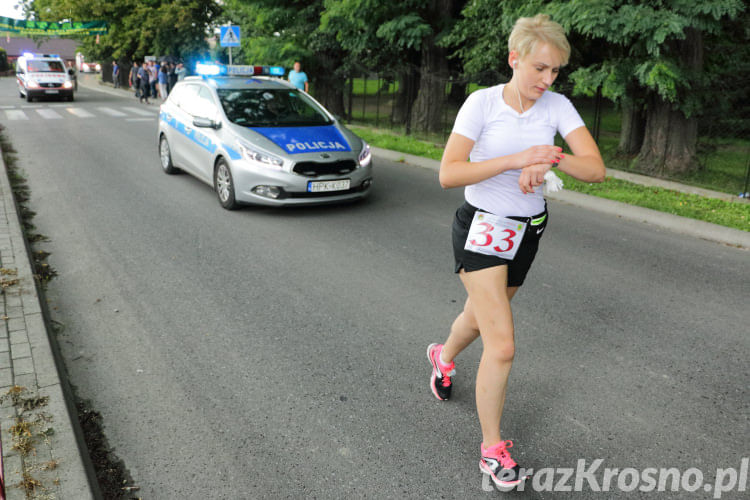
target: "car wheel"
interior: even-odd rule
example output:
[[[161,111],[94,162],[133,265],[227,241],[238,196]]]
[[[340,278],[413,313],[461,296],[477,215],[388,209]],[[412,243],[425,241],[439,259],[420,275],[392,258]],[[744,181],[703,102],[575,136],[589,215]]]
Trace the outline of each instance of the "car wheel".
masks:
[[[75,101],[74,100],[74,95],[70,94],[72,95],[68,96],[67,100],[71,102]]]
[[[26,96],[24,97],[26,97],[26,101],[28,102],[32,102],[33,100],[33,99],[30,94],[30,93],[27,92]]]
[[[175,167],[172,161],[170,148],[166,137],[162,135],[159,142],[159,148],[160,160],[161,166],[164,172],[171,175],[178,173],[179,170]]]
[[[25,97],[23,93],[20,90],[19,92],[19,96],[22,100]]]
[[[235,198],[235,189],[230,169],[223,159],[218,160],[214,173],[214,184],[221,206],[229,211],[238,208],[238,204]]]

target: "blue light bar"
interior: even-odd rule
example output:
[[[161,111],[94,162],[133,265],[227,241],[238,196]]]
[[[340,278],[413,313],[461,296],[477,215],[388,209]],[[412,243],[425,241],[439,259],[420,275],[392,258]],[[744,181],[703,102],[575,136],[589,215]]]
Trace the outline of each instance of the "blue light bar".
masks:
[[[226,73],[226,67],[222,65],[207,63],[196,63],[195,71],[197,75],[208,76],[215,76],[220,75]]]
[[[269,68],[269,74],[273,76],[282,76],[285,74],[285,70],[283,67],[277,66],[273,66]]]

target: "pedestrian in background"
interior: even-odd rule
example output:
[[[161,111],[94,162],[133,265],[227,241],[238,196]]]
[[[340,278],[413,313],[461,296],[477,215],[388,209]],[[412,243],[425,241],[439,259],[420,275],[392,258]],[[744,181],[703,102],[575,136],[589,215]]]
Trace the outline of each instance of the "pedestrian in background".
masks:
[[[301,62],[295,62],[293,66],[293,70],[289,71],[288,79],[295,87],[306,92],[309,92],[309,87],[308,78],[305,72],[301,71]]]
[[[72,61],[68,61],[67,64],[67,71],[74,85],[74,91],[78,91],[77,72],[75,66]]]
[[[456,212],[452,227],[455,269],[468,294],[463,310],[454,321],[445,344],[431,344],[426,351],[432,367],[431,390],[439,400],[450,398],[455,365],[454,358],[481,335],[483,349],[476,378],[475,399],[482,436],[479,465],[482,473],[487,474],[496,485],[508,488],[519,484],[529,476],[510,456],[511,441],[501,439],[501,423],[508,380],[515,353],[514,325],[510,302],[524,281],[536,254],[542,234],[548,222],[547,207],[541,187],[550,168],[556,168],[584,182],[603,182],[605,167],[597,146],[576,109],[565,96],[548,90],[569,58],[570,47],[562,27],[541,14],[531,18],[519,18],[510,33],[508,63],[513,73],[509,82],[472,92],[460,109],[440,163],[439,180],[444,188],[465,187],[465,202]],[[573,155],[565,155],[553,142],[558,131],[570,148]]]
[[[118,61],[113,61],[113,66],[112,73],[114,88],[119,88],[120,86],[120,80],[119,82],[120,74],[120,68],[117,62]]]
[[[167,99],[168,91],[167,87],[168,85],[168,69],[167,64],[162,64],[158,74],[159,97],[163,100]]]
[[[138,73],[140,79],[141,91],[139,99],[139,102],[143,102],[145,98],[146,104],[149,104],[150,86],[150,72],[148,68],[148,63],[144,61]]]
[[[167,90],[169,94],[176,84],[178,80],[178,77],[175,71],[177,66],[173,63],[171,61],[168,66],[169,71],[168,72],[168,83]]]
[[[187,74],[187,70],[184,66],[184,64],[180,62],[175,69],[175,73],[177,76],[177,81],[180,81],[184,79]]]
[[[140,94],[140,87],[139,64],[135,61],[134,61],[130,71],[129,78],[129,83],[130,87],[134,89],[136,98],[139,98]]]
[[[157,93],[158,73],[158,69],[154,60],[148,62],[149,84],[150,96],[155,98],[159,95]]]

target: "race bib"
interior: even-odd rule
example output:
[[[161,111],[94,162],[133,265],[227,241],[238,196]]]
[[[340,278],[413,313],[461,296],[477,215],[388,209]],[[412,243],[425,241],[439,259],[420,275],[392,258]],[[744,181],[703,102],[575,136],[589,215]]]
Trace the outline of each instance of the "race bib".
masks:
[[[509,260],[513,260],[525,234],[526,223],[484,212],[476,211],[471,225],[464,249],[468,251],[499,257]]]

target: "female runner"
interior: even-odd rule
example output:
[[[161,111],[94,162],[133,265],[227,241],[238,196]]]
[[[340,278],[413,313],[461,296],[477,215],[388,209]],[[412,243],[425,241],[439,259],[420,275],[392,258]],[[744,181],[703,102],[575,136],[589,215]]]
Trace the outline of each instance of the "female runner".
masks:
[[[571,102],[564,96],[548,90],[569,58],[570,50],[563,28],[544,14],[518,19],[509,38],[508,63],[514,72],[510,82],[473,92],[460,109],[441,161],[439,180],[444,188],[465,186],[465,203],[457,210],[452,228],[455,268],[468,294],[463,311],[458,315],[444,344],[430,344],[427,353],[432,367],[431,390],[438,399],[445,400],[450,396],[455,357],[480,335],[483,349],[476,380],[476,403],[482,434],[480,469],[500,487],[513,487],[528,477],[508,453],[513,442],[501,439],[500,426],[509,374],[514,356],[514,328],[510,301],[522,284],[534,258],[547,221],[547,210],[541,187],[548,169],[555,168],[585,182],[602,182],[605,176],[605,168],[597,146]],[[573,155],[564,155],[561,148],[554,146],[554,136],[559,132],[568,145]]]

